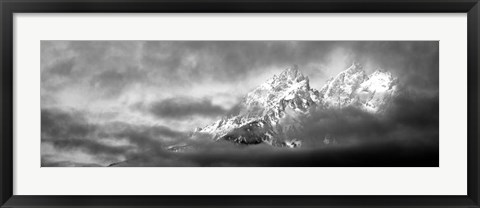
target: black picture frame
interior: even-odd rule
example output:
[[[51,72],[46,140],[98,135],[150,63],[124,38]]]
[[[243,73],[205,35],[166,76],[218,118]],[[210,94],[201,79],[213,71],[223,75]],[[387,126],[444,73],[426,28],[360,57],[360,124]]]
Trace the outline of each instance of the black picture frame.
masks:
[[[238,0],[113,0],[62,0],[0,0],[1,16],[1,89],[0,93],[2,126],[0,132],[0,147],[1,151],[0,160],[0,201],[1,207],[159,207],[333,207],[369,207],[373,206],[410,207],[480,207],[479,152],[480,148],[479,143],[478,112],[479,88],[479,20],[480,6],[478,0],[385,0],[381,1],[375,0]],[[319,12],[342,13],[468,13],[468,143],[468,194],[464,196],[355,196],[202,196],[38,196],[13,195],[13,134],[13,110],[16,106],[13,102],[14,91],[13,74],[13,13],[116,13],[118,12],[151,13],[163,12],[168,13],[260,13],[315,13]]]

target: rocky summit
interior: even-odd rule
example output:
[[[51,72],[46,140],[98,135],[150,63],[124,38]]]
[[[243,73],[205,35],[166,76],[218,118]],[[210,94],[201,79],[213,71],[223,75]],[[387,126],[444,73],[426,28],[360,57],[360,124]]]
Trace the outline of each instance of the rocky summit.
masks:
[[[349,68],[328,80],[324,87],[319,91],[310,87],[309,79],[301,73],[297,66],[289,67],[279,74],[274,76],[247,94],[240,104],[240,110],[238,114],[223,118],[202,128],[197,128],[194,133],[211,136],[213,140],[225,140],[240,144],[254,144],[265,143],[273,146],[294,148],[302,146],[302,140],[298,136],[302,128],[303,121],[315,111],[336,108],[354,107],[369,113],[379,113],[385,110],[389,103],[396,94],[398,82],[391,73],[378,70],[368,76],[361,65],[354,63]]]

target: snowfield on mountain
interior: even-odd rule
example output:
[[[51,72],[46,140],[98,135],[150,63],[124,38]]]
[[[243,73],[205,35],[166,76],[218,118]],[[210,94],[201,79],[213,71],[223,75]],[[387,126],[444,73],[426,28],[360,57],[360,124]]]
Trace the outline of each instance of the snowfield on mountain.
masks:
[[[298,148],[302,146],[302,140],[299,136],[307,119],[311,116],[312,112],[331,109],[355,108],[371,114],[380,114],[388,108],[390,102],[398,93],[398,80],[389,72],[378,70],[368,76],[361,65],[354,63],[348,68],[328,80],[324,87],[319,91],[310,87],[309,78],[303,75],[299,68],[295,65],[272,77],[246,95],[240,104],[240,110],[238,114],[222,118],[211,124],[195,130],[193,135],[206,135],[215,141],[224,140],[239,144],[250,145],[263,143],[278,147]],[[322,139],[324,144],[335,144],[336,140],[330,137]]]

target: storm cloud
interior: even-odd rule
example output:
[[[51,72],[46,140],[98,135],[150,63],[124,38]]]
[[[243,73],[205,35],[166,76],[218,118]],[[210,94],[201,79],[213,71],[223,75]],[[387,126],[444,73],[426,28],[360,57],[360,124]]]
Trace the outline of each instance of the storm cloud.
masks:
[[[42,86],[52,86],[62,84],[50,80],[62,78],[77,82],[90,80],[105,88],[110,87],[115,88],[136,83],[163,86],[168,85],[169,89],[183,86],[192,87],[199,83],[210,82],[241,82],[263,74],[268,73],[272,70],[279,71],[288,66],[297,64],[306,75],[321,82],[336,74],[347,67],[354,61],[360,62],[373,69],[380,68],[387,69],[402,79],[412,88],[427,88],[437,89],[438,83],[438,55],[439,41],[301,41],[42,41]]]
[[[438,125],[439,55],[440,45],[438,41],[41,41],[41,142],[42,166],[279,166],[438,166]],[[379,117],[352,108],[318,111],[310,117],[303,129],[304,142],[312,146],[302,151],[273,149],[268,145],[248,146],[244,147],[223,142],[212,142],[209,137],[190,139],[191,133],[197,127],[203,127],[224,116],[230,116],[239,112],[239,103],[246,94],[275,74],[294,64],[299,66],[300,71],[310,79],[310,86],[319,90],[329,78],[346,69],[354,62],[362,63],[368,74],[379,68],[392,73],[398,79],[402,93],[392,103],[389,109]],[[171,146],[180,144],[195,146],[196,150],[188,153],[175,153],[166,150]],[[326,149],[322,139],[327,135],[334,136],[340,145]]]
[[[438,148],[439,119],[438,121],[439,107],[438,96],[427,97],[418,95],[405,94],[401,94],[394,99],[387,111],[383,112],[379,115],[375,115],[355,108],[320,110],[313,114],[305,123],[303,131],[303,137],[305,142],[314,146],[322,142],[327,135],[336,139],[337,142],[350,145],[367,144],[373,144],[385,142],[390,142],[400,144],[411,147],[424,145],[434,149]]]
[[[160,118],[181,118],[200,115],[201,116],[216,116],[224,114],[226,110],[219,106],[212,104],[211,100],[203,99],[198,100],[186,98],[172,98],[164,100],[151,104],[150,108],[150,112],[156,116]]]
[[[156,151],[138,155],[114,166],[157,166],[232,167],[257,167],[261,166],[276,167],[396,167],[435,167],[439,165],[438,97],[434,96],[430,97],[410,93],[403,93],[395,98],[389,109],[378,116],[355,108],[333,109],[328,110],[322,109],[315,112],[303,123],[302,149],[280,149],[264,144],[248,146],[234,145],[227,141],[209,142],[207,137],[196,140],[183,140],[186,144],[195,147],[194,151],[174,154],[164,153],[160,154]],[[324,138],[328,135],[335,140],[335,144],[324,144]]]
[[[176,131],[168,127],[159,125],[149,126],[120,122],[110,122],[102,124],[94,123],[90,122],[79,112],[54,109],[42,109],[42,164],[45,166],[56,166],[62,164],[70,166],[78,164],[82,166],[103,166],[130,158],[137,154],[143,154],[150,151],[154,151],[158,154],[162,153],[167,146],[174,144],[187,138],[188,134],[187,132]],[[74,161],[62,160],[71,156],[78,157],[79,161]],[[84,158],[86,154],[90,158]]]

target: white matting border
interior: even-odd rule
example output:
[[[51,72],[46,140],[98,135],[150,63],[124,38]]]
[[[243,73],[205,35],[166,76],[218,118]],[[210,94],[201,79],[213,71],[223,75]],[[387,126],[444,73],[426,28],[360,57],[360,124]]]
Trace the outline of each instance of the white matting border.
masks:
[[[227,194],[347,195],[466,195],[467,183],[467,23],[466,14],[14,14],[14,23],[14,194],[25,195],[126,195]],[[436,168],[40,168],[40,40],[440,40],[440,167]]]

